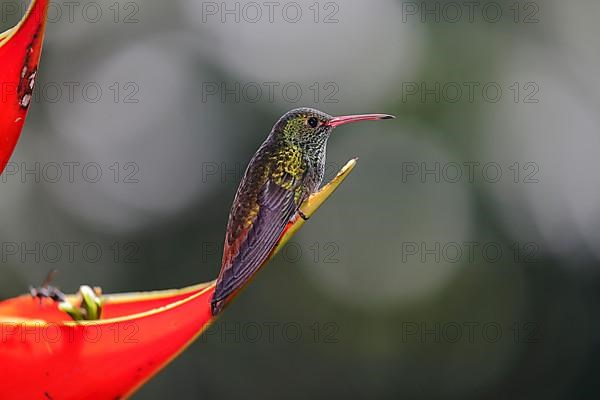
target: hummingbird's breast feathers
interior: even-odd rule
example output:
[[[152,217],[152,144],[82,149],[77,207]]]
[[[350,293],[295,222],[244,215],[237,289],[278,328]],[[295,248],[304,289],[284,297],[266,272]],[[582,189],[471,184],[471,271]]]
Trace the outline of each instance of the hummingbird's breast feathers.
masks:
[[[288,190],[292,190],[295,180],[300,179],[306,171],[306,164],[302,149],[299,145],[289,144],[278,149],[273,156],[273,161],[271,177],[277,184]]]

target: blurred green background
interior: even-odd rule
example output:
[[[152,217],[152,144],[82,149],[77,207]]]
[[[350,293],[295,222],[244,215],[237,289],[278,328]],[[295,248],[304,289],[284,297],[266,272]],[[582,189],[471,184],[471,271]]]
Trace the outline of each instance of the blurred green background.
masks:
[[[356,170],[283,251],[268,265],[208,332],[134,397],[139,399],[254,398],[304,398],[592,399],[599,393],[599,306],[600,171],[596,164],[599,149],[598,2],[590,1],[403,2],[397,1],[280,2],[120,1],[52,2],[36,93],[22,137],[0,183],[0,299],[22,294],[57,267],[56,286],[73,293],[82,284],[100,285],[107,293],[180,287],[213,279],[218,273],[227,214],[245,166],[281,113],[306,105],[333,114],[378,112],[398,115],[396,120],[343,127],[333,132],[328,149],[328,179],[351,157],[361,157]],[[1,29],[13,26],[27,4],[0,0]]]

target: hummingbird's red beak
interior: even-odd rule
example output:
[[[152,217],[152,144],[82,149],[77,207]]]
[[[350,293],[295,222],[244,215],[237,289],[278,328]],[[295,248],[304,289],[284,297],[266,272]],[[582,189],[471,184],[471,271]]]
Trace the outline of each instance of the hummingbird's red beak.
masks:
[[[395,116],[384,114],[364,114],[360,115],[356,115],[340,116],[332,118],[327,124],[329,126],[333,128],[344,124],[368,120],[394,119]]]

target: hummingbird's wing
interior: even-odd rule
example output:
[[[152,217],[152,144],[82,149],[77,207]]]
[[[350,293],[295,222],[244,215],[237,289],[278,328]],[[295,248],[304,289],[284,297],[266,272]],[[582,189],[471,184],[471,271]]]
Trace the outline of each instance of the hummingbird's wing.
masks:
[[[278,179],[278,183],[269,178],[259,191],[257,198],[257,211],[253,220],[248,227],[240,230],[235,226],[231,226],[226,236],[222,266],[212,303],[214,312],[215,304],[226,298],[233,292],[243,286],[247,281],[258,269],[271,252],[290,219],[297,213],[299,206],[305,198],[306,194],[297,192],[301,185],[302,177],[295,178],[287,174],[282,179]]]

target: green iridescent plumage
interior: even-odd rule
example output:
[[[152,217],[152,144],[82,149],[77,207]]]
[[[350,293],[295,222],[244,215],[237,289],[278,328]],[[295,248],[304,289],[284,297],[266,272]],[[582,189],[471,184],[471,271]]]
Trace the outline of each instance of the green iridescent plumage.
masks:
[[[288,112],[277,121],[270,133],[250,162],[238,189],[232,206],[227,227],[221,271],[219,275],[215,292],[212,301],[212,313],[217,314],[223,306],[225,300],[234,292],[240,289],[257,270],[276,244],[287,223],[299,213],[299,207],[308,196],[317,190],[324,176],[326,147],[328,138],[335,127],[344,123],[367,119],[384,119],[392,116],[378,114],[343,117],[333,117],[320,111],[308,108],[300,108]]]

